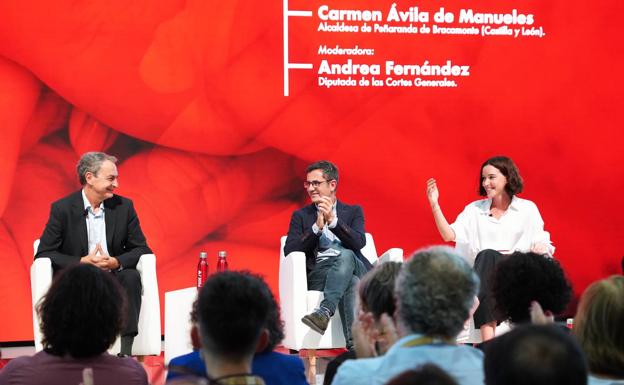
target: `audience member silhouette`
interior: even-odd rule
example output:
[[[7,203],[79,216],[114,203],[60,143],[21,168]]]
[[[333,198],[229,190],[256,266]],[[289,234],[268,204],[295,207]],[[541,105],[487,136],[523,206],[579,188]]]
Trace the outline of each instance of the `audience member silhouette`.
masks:
[[[508,320],[514,324],[527,323],[531,321],[529,309],[533,301],[537,301],[546,314],[555,315],[565,310],[571,297],[572,289],[559,262],[555,259],[531,252],[526,253],[516,252],[509,257],[499,262],[493,275],[492,288],[497,319],[501,321]]]
[[[389,317],[393,316],[395,311],[394,294],[395,281],[401,267],[401,263],[395,262],[386,262],[376,266],[364,276],[358,285],[356,303],[356,313],[352,327],[354,342],[354,350],[349,350],[328,363],[324,377],[323,385],[330,385],[339,366],[345,361],[349,359],[368,357],[384,354],[390,346],[395,342],[395,338],[388,339],[389,336],[383,325],[388,321],[382,320],[382,315]]]
[[[49,290],[37,307],[42,335],[43,350],[34,355],[15,358],[0,372],[0,384],[31,385],[55,385],[78,384],[83,380],[83,369],[91,368],[95,384],[136,385],[148,385],[147,376],[142,366],[130,357],[121,358],[110,355],[106,352],[115,341],[124,325],[126,301],[124,290],[111,274],[91,265],[85,264],[76,264],[61,271],[55,278]]]
[[[223,385],[234,384],[265,384],[264,377],[267,384],[306,384],[302,361],[297,357],[292,357],[271,351],[283,337],[282,327],[276,302],[269,288],[261,278],[248,272],[237,272],[229,271],[210,276],[200,291],[194,308],[201,344],[201,354],[197,352],[192,353],[192,364],[172,362],[172,368],[180,373],[180,368],[190,369],[191,375],[174,377],[169,384],[202,384],[206,383]],[[196,359],[203,359],[203,373],[198,373]]]
[[[574,323],[573,333],[577,338],[587,358],[590,374],[589,382],[591,385],[624,384],[624,276],[616,275],[593,283],[585,291],[581,297]]]
[[[351,384],[383,384],[398,374],[422,364],[431,363],[435,364],[454,377],[459,384],[483,385],[483,353],[477,349],[467,346],[458,346],[455,341],[457,335],[462,329],[472,307],[479,284],[478,277],[465,260],[450,247],[438,246],[417,251],[408,261],[403,264],[395,285],[396,310],[395,314],[396,328],[399,338],[383,356],[345,361],[339,369],[332,383],[336,385]]]
[[[485,360],[484,364],[486,385],[587,385],[587,367],[583,353],[579,345],[570,334],[552,325],[529,325],[517,326],[509,332],[490,341],[485,348]]]

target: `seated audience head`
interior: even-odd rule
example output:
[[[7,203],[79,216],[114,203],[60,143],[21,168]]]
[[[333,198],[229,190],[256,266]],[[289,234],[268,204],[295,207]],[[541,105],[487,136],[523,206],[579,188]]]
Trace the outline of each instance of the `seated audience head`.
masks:
[[[571,286],[562,268],[557,260],[539,254],[515,252],[497,265],[493,276],[492,289],[495,302],[497,316],[498,320],[509,320],[516,324],[530,322],[530,314],[529,310],[532,301],[538,301],[545,313],[550,312],[554,314],[560,313],[565,310],[571,297]]]
[[[378,354],[384,354],[395,341],[388,335],[388,331],[381,320],[381,316],[386,313],[388,317],[393,317],[395,312],[394,289],[396,280],[402,264],[398,262],[386,262],[378,265],[362,277],[358,287],[358,294],[356,304],[356,315],[354,319],[352,328],[354,337],[354,347],[358,358],[368,357]]]
[[[624,379],[624,276],[615,275],[591,284],[585,291],[581,297],[574,323],[573,331],[586,355],[590,372],[596,375]]]
[[[280,316],[280,309],[273,295],[269,289],[270,303],[269,312],[266,325],[265,326],[268,332],[268,340],[265,347],[260,346],[259,352],[265,353],[273,351],[278,344],[284,339],[284,324]],[[191,341],[194,348],[197,349],[201,348],[201,343],[197,328],[199,319],[197,314],[198,310],[198,299],[193,304],[192,310],[190,316],[190,320],[192,324],[191,335]]]
[[[217,370],[211,370],[209,362],[250,363],[253,356],[259,346],[263,348],[268,342],[268,332],[266,327],[274,301],[271,293],[265,282],[259,277],[247,272],[228,271],[216,274],[209,277],[200,291],[197,303],[197,316],[203,353],[209,373],[213,374]]]
[[[61,356],[68,355],[75,358],[93,357],[105,352],[115,341],[123,326],[126,302],[125,294],[117,280],[113,278],[111,274],[91,265],[85,264],[80,264],[63,269],[55,278],[50,288],[37,307],[40,320],[41,331],[43,335],[42,342],[45,350],[51,354]]]
[[[414,369],[408,370],[391,379],[386,385],[458,385],[454,378],[439,367],[433,364],[426,364]]]
[[[419,333],[432,337],[448,339],[454,339],[461,330],[472,306],[479,286],[479,279],[467,262],[451,248],[444,246],[435,246],[417,251],[408,261],[404,263],[397,279],[395,292],[397,308],[396,315],[397,326],[401,336],[413,333]]]
[[[486,385],[587,385],[587,365],[580,347],[573,337],[561,328],[551,325],[529,325],[520,326],[503,335],[491,340],[485,348],[485,356],[484,365]]]
[[[394,290],[396,277],[398,276],[402,264],[398,262],[386,262],[378,265],[362,277],[358,289],[358,297],[360,309],[365,312],[370,312],[377,322],[383,313],[393,316],[395,311]]]

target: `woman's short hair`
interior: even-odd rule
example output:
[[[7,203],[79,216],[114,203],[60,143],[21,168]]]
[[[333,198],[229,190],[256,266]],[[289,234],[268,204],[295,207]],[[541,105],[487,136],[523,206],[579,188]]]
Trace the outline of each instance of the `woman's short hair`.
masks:
[[[537,301],[544,310],[548,310],[555,314],[560,313],[566,309],[572,294],[572,289],[558,260],[534,253],[515,252],[497,265],[492,278],[492,289],[495,305],[497,319],[503,321],[508,319],[515,323],[524,323],[530,321],[529,307],[532,301]]]
[[[64,269],[56,276],[49,290],[37,307],[37,311],[39,315],[41,331],[43,335],[42,341],[45,351],[51,354],[61,356],[67,354],[75,358],[80,358],[96,356],[104,352],[114,343],[124,324],[125,318],[126,296],[121,286],[111,274],[91,265],[79,264]]]
[[[399,273],[402,263],[391,261],[380,264],[375,267],[362,278],[359,284],[358,293],[361,306],[363,310],[371,312],[377,321],[385,313],[392,317],[395,310],[394,292],[395,280]]]
[[[505,190],[508,194],[511,197],[523,191],[523,180],[521,177],[518,169],[514,162],[509,157],[503,156],[496,156],[488,159],[482,164],[479,173],[479,196],[488,196],[482,184],[483,178],[482,174],[484,166],[491,165],[497,169],[506,177],[507,181],[505,186]]]
[[[624,378],[624,276],[615,275],[593,283],[585,291],[581,297],[577,313],[575,318],[573,331],[585,353],[589,366],[590,372],[594,374]]]

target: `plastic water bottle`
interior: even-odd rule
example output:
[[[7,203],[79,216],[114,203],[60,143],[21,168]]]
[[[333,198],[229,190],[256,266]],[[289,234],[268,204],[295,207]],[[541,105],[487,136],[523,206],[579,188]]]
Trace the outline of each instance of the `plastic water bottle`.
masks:
[[[204,284],[207,278],[209,270],[207,258],[207,253],[202,251],[199,256],[199,261],[197,267],[197,288],[200,289]]]
[[[228,263],[226,258],[227,254],[226,251],[219,251],[218,254],[217,268],[217,272],[227,271],[228,269]]]

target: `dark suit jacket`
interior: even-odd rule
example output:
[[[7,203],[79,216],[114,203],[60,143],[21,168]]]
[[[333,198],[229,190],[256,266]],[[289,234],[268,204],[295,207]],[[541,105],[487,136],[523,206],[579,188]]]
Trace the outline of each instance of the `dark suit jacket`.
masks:
[[[35,258],[50,258],[55,271],[70,264],[79,262],[80,258],[88,254],[88,248],[87,229],[84,205],[80,190],[52,203],[50,216],[43,233],[40,238],[40,243]],[[107,249],[110,255],[117,258],[123,268],[135,268],[141,255],[151,253],[140,227],[139,221],[131,200],[114,194],[113,197],[104,201]]]
[[[296,251],[303,251],[306,255],[306,266],[308,271],[312,269],[315,263],[318,247],[320,235],[313,234],[312,225],[316,222],[317,216],[317,208],[313,203],[294,212],[291,218],[287,239],[284,248],[284,254],[287,255],[291,252]],[[359,259],[363,262],[367,269],[371,269],[372,265],[362,254],[360,250],[365,246],[366,242],[363,213],[361,207],[357,205],[348,205],[338,201],[336,207],[336,211],[338,219],[336,227],[330,230],[339,238],[343,246],[353,251]]]

